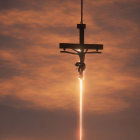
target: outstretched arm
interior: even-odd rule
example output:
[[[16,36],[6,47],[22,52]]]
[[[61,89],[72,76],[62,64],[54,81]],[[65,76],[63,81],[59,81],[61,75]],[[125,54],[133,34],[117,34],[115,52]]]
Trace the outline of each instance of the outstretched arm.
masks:
[[[59,51],[62,53],[67,53],[77,55],[79,54],[71,52],[65,51]]]

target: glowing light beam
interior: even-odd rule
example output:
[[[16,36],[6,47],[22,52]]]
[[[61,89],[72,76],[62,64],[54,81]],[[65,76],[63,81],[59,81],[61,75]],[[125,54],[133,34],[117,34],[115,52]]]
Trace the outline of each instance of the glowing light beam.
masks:
[[[82,107],[83,93],[83,81],[84,80],[80,79],[80,140],[82,140],[82,131],[83,127],[82,118],[83,107]]]

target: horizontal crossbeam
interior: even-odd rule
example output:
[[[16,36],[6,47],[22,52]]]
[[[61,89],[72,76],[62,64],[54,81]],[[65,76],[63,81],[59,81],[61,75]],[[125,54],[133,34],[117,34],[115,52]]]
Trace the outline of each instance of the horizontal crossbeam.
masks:
[[[82,49],[80,48],[86,49],[90,49],[99,50],[103,50],[103,45],[101,44],[78,44],[64,43],[60,43],[60,47],[59,45],[60,49],[65,49],[63,50],[68,49]]]

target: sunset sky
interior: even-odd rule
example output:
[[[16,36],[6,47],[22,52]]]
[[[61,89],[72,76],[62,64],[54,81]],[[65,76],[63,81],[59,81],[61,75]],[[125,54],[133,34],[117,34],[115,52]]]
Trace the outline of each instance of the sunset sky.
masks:
[[[79,114],[79,84],[77,68],[73,65],[80,59],[76,56],[65,54],[60,54],[59,43],[78,43],[79,33],[76,28],[80,21],[80,0],[0,0],[0,140],[78,140]],[[84,140],[140,140],[140,0],[84,0],[84,22],[87,26],[85,33],[85,43],[95,43],[104,44],[103,54],[88,54],[86,57],[86,68],[84,84],[84,136]]]

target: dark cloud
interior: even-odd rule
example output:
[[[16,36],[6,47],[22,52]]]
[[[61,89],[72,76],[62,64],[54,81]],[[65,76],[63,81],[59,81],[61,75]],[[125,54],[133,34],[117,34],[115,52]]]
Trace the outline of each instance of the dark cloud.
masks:
[[[26,49],[27,49],[28,46],[31,45],[31,41],[30,43],[29,41],[25,39],[22,39],[18,38],[20,39],[7,35],[2,35],[1,33],[0,38],[0,49],[3,50],[11,50],[15,51],[19,50],[24,51]]]
[[[23,75],[25,74],[18,69],[10,64],[9,61],[2,61],[4,60],[0,61],[0,79],[7,79],[8,77],[8,79],[13,77],[16,76],[20,76],[22,74]]]
[[[123,112],[110,114],[106,115],[92,115],[86,114],[85,117],[85,122],[86,120],[85,127],[85,139],[92,139],[92,138],[100,140],[104,139],[105,140],[112,139],[114,140],[123,139],[121,140],[126,139],[130,140],[134,138],[134,139],[138,139],[140,138],[138,130],[139,130],[140,124],[139,119],[140,115],[139,113],[134,111],[134,108],[132,108]]]
[[[75,139],[76,135],[77,121],[77,117],[75,112],[71,112],[67,111],[63,112],[64,111],[55,111],[55,112],[43,110],[38,111],[36,110],[17,109],[1,105],[0,110],[1,110],[0,113],[1,114],[0,119],[1,124],[0,128],[1,132],[0,138],[4,140],[9,139],[23,139],[32,140],[32,139],[36,140],[43,139],[41,140],[50,139],[58,139],[58,138],[63,140],[67,138],[68,140]]]
[[[73,139],[77,139],[78,135],[78,122],[77,115],[79,115],[75,112],[58,110],[54,111],[39,110],[33,110],[19,109],[1,105],[0,108],[0,114],[1,112],[0,121],[1,125],[0,127],[1,133],[0,138],[4,140],[13,139],[19,139],[36,140],[43,139],[41,140],[50,139],[57,140],[58,138],[63,140],[66,139],[70,140]],[[100,140],[104,139],[105,140],[112,139],[117,140],[118,138],[131,140],[133,138],[139,139],[139,130],[138,132],[140,125],[139,119],[140,115],[139,112],[135,113],[135,105],[133,109],[133,107],[125,111],[118,113],[114,113],[103,115],[97,114],[93,114],[85,113],[84,118],[84,138],[87,139],[97,138]]]
[[[25,7],[26,3],[25,1],[21,0],[11,0],[13,1],[9,0],[4,0],[6,1],[0,0],[0,8],[1,10],[5,10],[15,8],[23,9],[21,8]]]

